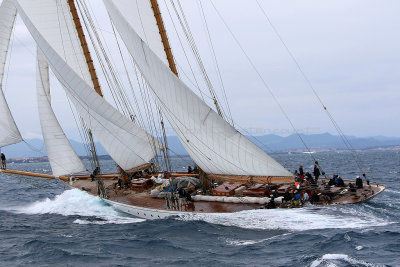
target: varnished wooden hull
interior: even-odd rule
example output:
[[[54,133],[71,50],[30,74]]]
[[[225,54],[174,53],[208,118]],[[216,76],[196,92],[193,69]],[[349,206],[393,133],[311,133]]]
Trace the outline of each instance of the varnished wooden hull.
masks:
[[[194,202],[192,207],[186,207],[183,211],[171,210],[167,208],[165,199],[152,198],[148,191],[142,192],[136,192],[129,190],[113,189],[109,191],[109,198],[104,200],[118,210],[125,213],[142,218],[149,219],[160,219],[172,216],[191,214],[199,214],[232,213],[247,210],[261,209],[264,205],[256,204],[232,203],[202,201]],[[337,205],[354,204],[369,200],[381,193],[385,190],[385,185],[371,184],[371,186],[366,186],[362,189],[358,189],[355,194],[347,194],[332,201],[328,202],[320,202],[314,204],[318,205]],[[96,182],[85,179],[73,182],[70,186],[87,192],[90,194],[97,196]],[[104,180],[106,187],[111,185],[117,181],[114,180]]]

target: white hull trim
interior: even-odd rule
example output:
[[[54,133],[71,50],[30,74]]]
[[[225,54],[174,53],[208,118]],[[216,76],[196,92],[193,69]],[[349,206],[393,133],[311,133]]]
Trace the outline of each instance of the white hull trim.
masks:
[[[141,218],[146,219],[162,219],[173,216],[176,216],[188,214],[200,214],[200,213],[192,212],[176,211],[163,210],[155,209],[140,207],[132,205],[125,204],[110,200],[106,199],[102,199],[109,204],[114,208],[119,211]],[[208,214],[206,212],[202,212],[201,214]]]

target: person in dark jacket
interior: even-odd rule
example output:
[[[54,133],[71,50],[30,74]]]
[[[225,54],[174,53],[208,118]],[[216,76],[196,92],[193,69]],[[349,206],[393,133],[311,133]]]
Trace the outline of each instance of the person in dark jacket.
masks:
[[[337,185],[340,187],[345,187],[345,185],[343,179],[342,180],[341,176],[338,177],[338,181]]]
[[[286,202],[291,200],[292,198],[292,194],[289,193],[288,189],[285,190],[285,191],[283,200],[286,201]]]
[[[318,161],[315,161],[313,174],[314,174],[315,179],[318,180],[318,179],[321,174],[318,163]]]
[[[300,165],[299,170],[299,175],[302,181],[303,181],[305,176],[304,177],[304,172],[303,167],[304,166]]]
[[[4,153],[1,153],[1,160],[2,166],[1,167],[2,169],[6,169],[6,158]]]
[[[356,181],[356,188],[359,188],[357,189],[362,188],[363,188],[363,182],[361,178],[359,177],[361,176],[357,176]]]
[[[268,209],[275,209],[276,207],[274,196],[271,196],[270,201],[266,204],[265,208]]]
[[[311,181],[312,179],[312,175],[307,171],[305,174],[305,176],[306,180]]]

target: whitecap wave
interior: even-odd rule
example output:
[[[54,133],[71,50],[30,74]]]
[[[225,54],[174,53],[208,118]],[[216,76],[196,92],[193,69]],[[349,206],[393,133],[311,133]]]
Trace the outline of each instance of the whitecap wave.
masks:
[[[102,224],[111,223],[118,224],[135,223],[145,221],[144,219],[130,217],[115,210],[98,197],[93,196],[77,189],[71,189],[64,192],[57,196],[53,199],[47,198],[26,206],[13,208],[9,210],[17,213],[32,214],[57,214],[65,216],[73,216],[94,217],[95,220],[78,219],[74,221],[74,223],[83,224]]]
[[[377,265],[353,258],[345,254],[326,254],[311,263],[310,267],[327,266],[341,266],[350,264],[354,266],[366,266],[371,267],[380,266],[382,265]]]
[[[335,213],[329,214],[330,209],[315,209],[303,208],[301,209],[293,209],[253,210],[227,214],[187,214],[179,216],[177,219],[187,221],[197,220],[220,225],[237,227],[249,229],[281,230],[298,231],[302,231],[318,229],[341,229],[364,228],[375,226],[383,226],[391,223],[381,218],[375,217],[370,215],[364,216],[362,212],[358,213],[353,212],[337,214]]]
[[[255,240],[243,240],[227,239],[225,240],[228,245],[235,246],[246,246],[264,242],[280,238],[288,235],[292,233],[286,233],[284,234],[278,235],[263,239]]]

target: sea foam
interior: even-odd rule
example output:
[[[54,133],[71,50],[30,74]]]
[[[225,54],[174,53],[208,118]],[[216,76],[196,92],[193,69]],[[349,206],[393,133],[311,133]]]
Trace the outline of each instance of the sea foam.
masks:
[[[327,266],[341,266],[345,265],[358,266],[366,266],[370,267],[375,266],[381,266],[374,264],[365,262],[365,261],[355,259],[345,254],[326,254],[311,263],[310,267]]]
[[[353,213],[348,214],[344,213],[340,214],[328,214],[329,208],[313,209],[315,208],[303,208],[301,209],[281,209],[265,210],[267,209],[243,211],[238,213],[224,214],[186,214],[178,217],[179,220],[197,220],[215,224],[251,229],[281,230],[298,231],[303,231],[317,229],[332,229],[365,228],[373,226],[383,226],[391,223],[386,220],[369,215],[365,216],[361,213],[356,215]]]
[[[116,224],[135,223],[144,221],[146,220],[127,216],[115,210],[98,197],[93,196],[77,189],[64,191],[64,192],[52,199],[47,198],[25,206],[12,208],[12,211],[19,213],[30,214],[57,214],[65,216],[71,216],[94,217],[96,220],[87,220],[83,218],[77,219],[73,222],[80,224],[101,224],[112,223]]]

